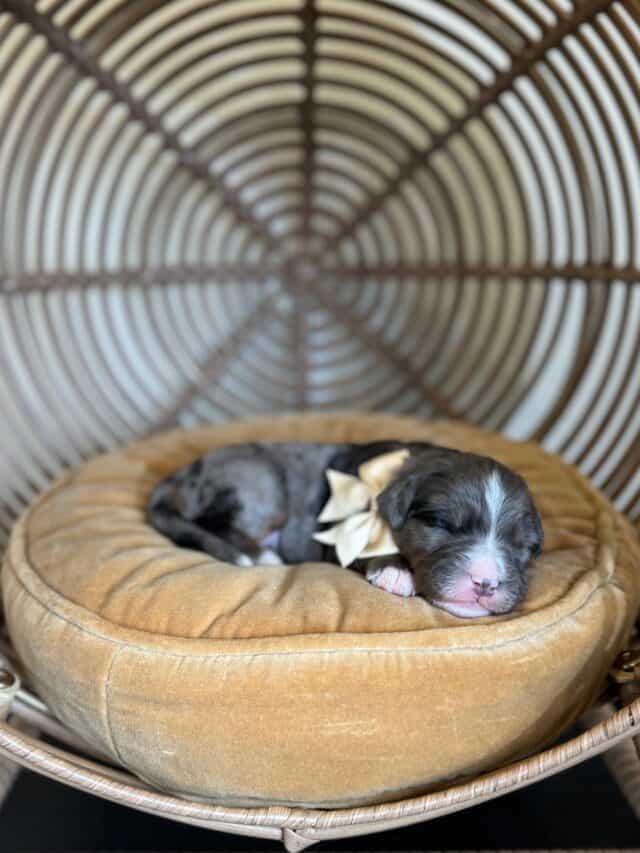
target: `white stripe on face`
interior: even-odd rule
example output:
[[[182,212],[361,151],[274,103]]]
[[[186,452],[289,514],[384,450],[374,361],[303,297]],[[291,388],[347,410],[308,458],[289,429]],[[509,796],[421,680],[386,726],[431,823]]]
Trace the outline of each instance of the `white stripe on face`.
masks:
[[[499,474],[494,471],[489,477],[485,484],[484,495],[489,512],[490,520],[490,531],[489,538],[496,539],[498,521],[501,509],[505,499],[505,496],[500,479]]]
[[[497,538],[498,523],[503,504],[506,498],[498,473],[493,471],[484,484],[484,495],[489,517],[489,532],[483,540],[472,548],[468,556],[469,564],[469,572],[474,579],[479,580],[499,581],[504,579],[504,565]]]

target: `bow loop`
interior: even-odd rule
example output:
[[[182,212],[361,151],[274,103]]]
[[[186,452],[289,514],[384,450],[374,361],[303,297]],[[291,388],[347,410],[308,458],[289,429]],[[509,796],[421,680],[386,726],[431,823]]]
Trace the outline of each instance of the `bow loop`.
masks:
[[[358,558],[378,556],[399,552],[390,531],[378,511],[377,498],[410,455],[408,450],[399,450],[375,457],[360,466],[356,477],[331,469],[326,470],[331,493],[330,498],[317,519],[321,522],[337,521],[341,522],[326,530],[313,534],[315,540],[335,547],[338,560],[343,567],[347,567]]]
[[[339,521],[356,512],[366,509],[370,500],[370,492],[368,487],[356,477],[329,468],[326,473],[330,488],[331,496],[318,517],[318,521],[322,522]]]

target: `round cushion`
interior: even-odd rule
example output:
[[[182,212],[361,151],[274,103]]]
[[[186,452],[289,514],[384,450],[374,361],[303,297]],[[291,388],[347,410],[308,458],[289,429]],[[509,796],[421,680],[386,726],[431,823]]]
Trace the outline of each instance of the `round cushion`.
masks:
[[[3,593],[9,631],[29,681],[62,721],[106,754],[157,787],[186,796],[211,799],[227,805],[277,804],[334,807],[381,802],[413,794],[521,757],[555,738],[597,696],[612,660],[627,637],[640,602],[640,547],[631,526],[575,469],[532,444],[516,443],[462,424],[382,416],[291,416],[163,434],[98,458],[60,480],[27,511],[14,530],[3,568]],[[144,523],[147,499],[157,480],[213,448],[253,440],[371,441],[385,438],[422,439],[493,456],[526,477],[544,518],[546,546],[533,571],[528,598],[515,613],[478,620],[457,619],[418,598],[402,599],[370,586],[360,575],[329,564],[239,568],[174,545]]]

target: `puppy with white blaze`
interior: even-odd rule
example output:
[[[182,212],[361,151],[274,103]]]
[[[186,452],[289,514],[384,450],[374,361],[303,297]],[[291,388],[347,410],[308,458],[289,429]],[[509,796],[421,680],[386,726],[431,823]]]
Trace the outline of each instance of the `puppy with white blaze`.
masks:
[[[491,458],[420,442],[383,441],[366,444],[260,443],[229,446],[206,455],[157,484],[148,506],[148,522],[178,545],[199,549],[217,558],[240,566],[325,560],[337,562],[335,546],[316,541],[314,535],[327,542],[327,525],[317,520],[330,498],[327,471],[355,478],[365,465],[395,454],[402,460],[373,499],[388,548],[364,550],[348,567],[363,573],[369,582],[382,589],[401,596],[421,595],[434,605],[457,616],[469,618],[509,612],[525,598],[530,564],[543,548],[542,522],[526,483],[518,474]]]

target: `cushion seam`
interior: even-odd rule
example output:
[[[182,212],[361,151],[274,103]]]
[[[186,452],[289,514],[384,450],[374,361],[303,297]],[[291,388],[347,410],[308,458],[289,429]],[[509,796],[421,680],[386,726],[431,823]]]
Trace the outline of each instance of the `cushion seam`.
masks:
[[[13,577],[29,597],[38,604],[49,614],[72,626],[86,635],[117,645],[118,649],[135,650],[151,656],[161,656],[182,659],[210,658],[269,657],[286,657],[308,655],[326,655],[359,653],[368,654],[405,654],[409,653],[430,654],[452,654],[479,651],[497,650],[538,636],[575,617],[589,602],[595,594],[606,587],[615,586],[609,578],[603,578],[589,593],[574,610],[531,632],[502,642],[489,645],[475,645],[454,647],[386,648],[358,648],[273,651],[246,651],[230,652],[220,651],[204,653],[184,653],[159,649],[148,649],[136,643],[129,643],[96,631],[55,610],[41,600],[25,586],[7,555],[5,563],[10,569]],[[215,638],[183,638],[145,632],[140,629],[127,629],[147,634],[151,637],[162,637],[168,639],[187,641],[225,642]],[[274,638],[246,638],[248,641]],[[399,632],[394,635],[411,632]]]
[[[112,655],[107,673],[105,677],[103,696],[105,727],[112,750],[118,760],[123,767],[127,766],[121,755],[120,751],[116,742],[110,716],[110,692],[112,675],[115,663],[122,650],[122,646],[120,643],[115,649]]]

